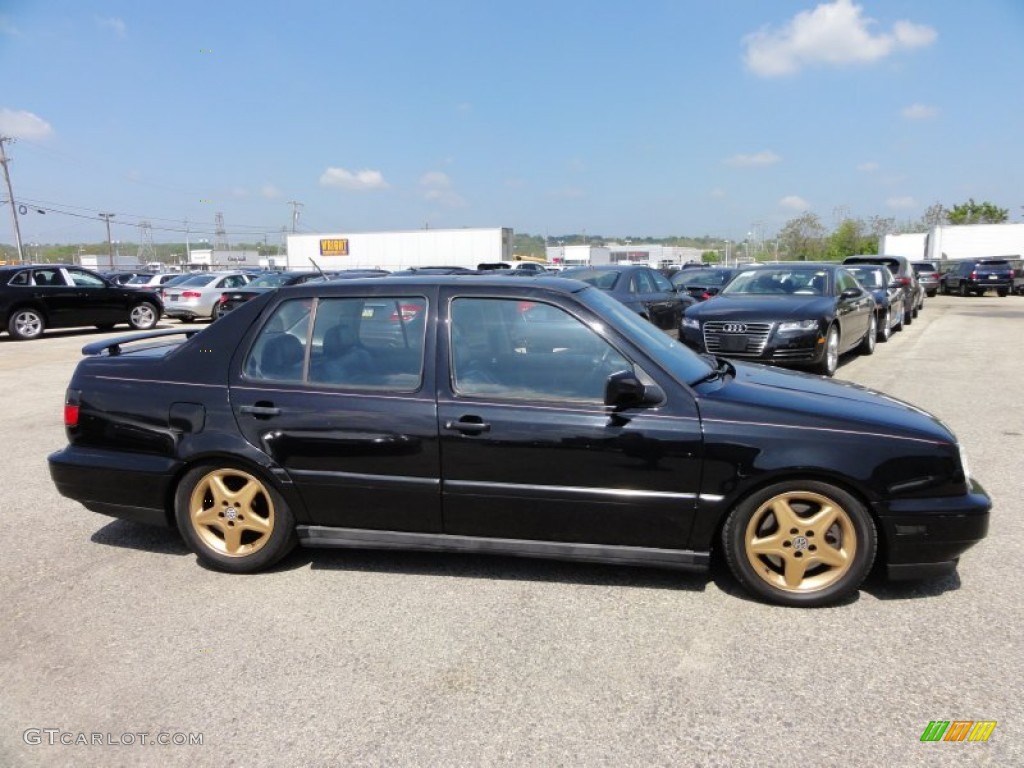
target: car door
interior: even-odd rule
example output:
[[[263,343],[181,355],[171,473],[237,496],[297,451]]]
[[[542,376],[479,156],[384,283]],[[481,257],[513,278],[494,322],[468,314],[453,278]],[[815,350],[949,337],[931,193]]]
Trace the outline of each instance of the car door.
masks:
[[[842,348],[845,350],[853,347],[864,337],[868,330],[870,320],[875,310],[875,301],[869,292],[863,289],[852,274],[844,269],[837,269],[834,280],[835,288],[836,313],[842,328]]]
[[[83,269],[68,267],[65,271],[72,287],[70,289],[76,309],[79,324],[111,325],[125,322],[128,316],[126,291],[130,290],[108,281],[95,274]]]
[[[441,531],[439,457],[432,371],[425,363],[433,353],[434,343],[425,333],[428,297],[422,294],[366,289],[361,293],[336,289],[333,295],[329,288],[316,298],[290,298],[273,305],[248,351],[234,364],[230,390],[231,407],[244,437],[288,473],[315,524],[348,528],[437,533]],[[347,350],[337,343],[342,326],[351,337]]]
[[[701,433],[694,402],[673,396],[661,406],[615,412],[602,401],[608,374],[621,370],[635,370],[645,376],[644,361],[604,324],[605,336],[589,324],[602,325],[576,306],[534,300],[530,295],[497,297],[475,294],[469,285],[442,289],[440,309],[443,329],[438,352],[438,410],[445,533],[505,539],[685,549],[694,517],[700,477]],[[532,315],[536,333],[541,342],[512,329],[523,314]]]

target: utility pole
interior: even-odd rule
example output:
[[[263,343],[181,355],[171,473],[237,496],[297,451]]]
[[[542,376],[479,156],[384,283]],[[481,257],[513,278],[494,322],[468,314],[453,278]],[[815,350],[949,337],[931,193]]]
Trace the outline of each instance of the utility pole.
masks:
[[[19,262],[24,262],[22,243],[16,205],[8,168],[8,159],[5,153],[4,146],[5,142],[13,142],[14,138],[0,136],[0,163],[3,167],[11,210],[15,235],[18,257]]]
[[[295,234],[297,222],[301,214],[298,209],[304,205],[303,203],[296,201],[290,201],[287,203],[293,207],[291,232]]]
[[[98,216],[106,221],[106,226],[108,245],[108,250],[110,265],[110,269],[114,269],[114,256],[113,245],[111,237],[110,223],[110,219],[117,214],[111,213],[99,213]]]

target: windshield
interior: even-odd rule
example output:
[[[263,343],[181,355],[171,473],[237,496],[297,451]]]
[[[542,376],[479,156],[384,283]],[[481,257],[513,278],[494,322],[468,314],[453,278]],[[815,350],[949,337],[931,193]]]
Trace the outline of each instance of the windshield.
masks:
[[[672,277],[672,283],[677,286],[682,285],[722,286],[731,275],[731,271],[715,269],[716,270],[683,270]]]
[[[289,276],[284,273],[270,273],[261,275],[250,282],[247,287],[260,288],[272,288],[281,286]]]
[[[587,289],[577,294],[582,301],[601,315],[612,320],[614,326],[634,341],[659,365],[680,383],[693,384],[710,375],[715,370],[706,360],[618,301],[599,290]]]
[[[826,295],[828,286],[828,270],[786,268],[750,269],[738,273],[721,292],[721,295],[784,295],[788,294],[811,295]]]
[[[180,282],[175,282],[175,286],[205,286],[215,280],[217,275],[201,274],[191,276]]]
[[[618,280],[620,273],[614,270],[582,269],[572,269],[562,273],[563,277],[580,280],[596,287],[602,290],[611,290]]]
[[[880,269],[876,269],[861,267],[847,267],[848,271],[853,274],[862,285],[867,288],[885,288],[888,282],[885,279],[885,273]]]

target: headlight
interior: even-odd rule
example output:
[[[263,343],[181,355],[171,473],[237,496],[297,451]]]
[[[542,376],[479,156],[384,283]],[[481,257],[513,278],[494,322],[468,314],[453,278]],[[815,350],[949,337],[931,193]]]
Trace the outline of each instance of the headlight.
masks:
[[[818,330],[818,322],[815,318],[806,320],[782,322],[777,329],[782,333],[803,332]]]
[[[694,330],[699,330],[700,326],[699,321],[696,319],[683,316],[682,323],[683,328],[686,328]]]

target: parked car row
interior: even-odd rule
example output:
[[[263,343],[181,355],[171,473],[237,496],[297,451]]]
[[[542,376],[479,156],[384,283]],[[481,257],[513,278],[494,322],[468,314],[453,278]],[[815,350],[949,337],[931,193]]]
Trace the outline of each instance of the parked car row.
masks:
[[[887,342],[893,333],[910,324],[923,306],[924,292],[908,260],[900,256],[849,256],[843,264],[800,262],[749,265],[735,269],[713,295],[685,310],[680,338],[694,350],[734,358],[808,369],[830,377],[836,372],[841,354],[854,350],[867,355],[873,354],[877,342]]]

